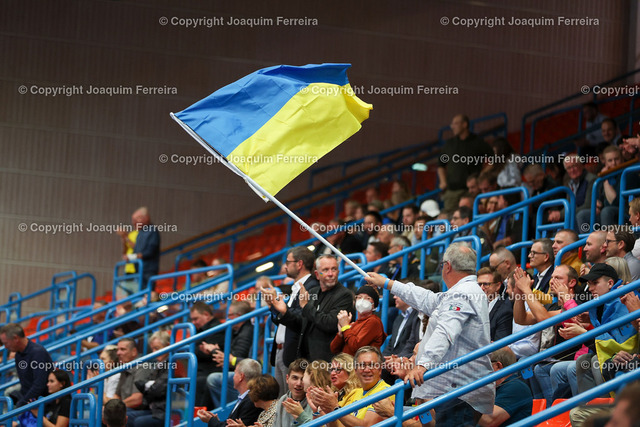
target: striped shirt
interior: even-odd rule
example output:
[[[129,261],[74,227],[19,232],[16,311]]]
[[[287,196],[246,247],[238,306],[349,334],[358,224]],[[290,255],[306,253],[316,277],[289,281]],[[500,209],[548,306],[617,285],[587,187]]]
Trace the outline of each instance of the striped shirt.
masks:
[[[490,344],[490,332],[488,302],[485,294],[479,286],[475,275],[470,275],[463,278],[448,290],[437,294],[411,284],[404,284],[395,280],[391,291],[412,307],[425,313],[430,319],[424,336],[420,343],[416,360],[416,364],[430,370]],[[485,377],[493,372],[489,356],[486,355],[431,379],[413,390],[413,398],[432,399],[481,378]],[[495,397],[495,384],[491,383],[459,397],[480,413],[492,413]]]

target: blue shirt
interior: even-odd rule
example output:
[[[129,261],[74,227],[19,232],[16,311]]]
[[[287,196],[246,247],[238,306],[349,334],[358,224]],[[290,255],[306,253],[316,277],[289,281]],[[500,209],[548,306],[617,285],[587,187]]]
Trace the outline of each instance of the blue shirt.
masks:
[[[495,405],[505,410],[511,417],[500,426],[506,426],[517,422],[530,416],[532,412],[533,398],[530,388],[522,380],[516,376],[510,375],[497,387],[496,392]]]

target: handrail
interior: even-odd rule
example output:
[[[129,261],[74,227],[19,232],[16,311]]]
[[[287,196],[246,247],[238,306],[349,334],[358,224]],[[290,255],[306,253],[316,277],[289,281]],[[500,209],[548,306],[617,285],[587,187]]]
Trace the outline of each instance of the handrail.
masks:
[[[586,403],[593,399],[614,391],[627,384],[640,378],[640,368],[617,376],[615,378],[586,391],[565,401],[550,407],[545,410],[530,416],[518,422],[510,425],[514,427],[530,427],[538,425],[543,421],[572,409],[582,403]]]
[[[582,246],[587,243],[586,242],[587,238],[583,238],[562,248],[558,250],[558,252],[554,260],[554,267],[561,265],[561,261],[564,254],[569,252]],[[576,272],[579,273],[581,272]]]
[[[597,130],[600,130],[601,124],[595,124],[582,130],[582,116],[581,105],[573,106],[567,107],[557,110],[552,111],[544,115],[535,118],[531,123],[530,136],[530,147],[529,152],[534,152],[535,129],[538,122],[545,119],[564,113],[575,110],[580,110],[578,122],[578,128],[577,132],[565,137],[560,140],[553,143],[552,145],[558,145],[560,141],[563,141],[568,139],[575,140],[575,139],[589,134]],[[606,98],[597,103],[601,104],[629,98],[628,94],[627,95],[614,96]],[[626,115],[624,114],[620,116]]]
[[[621,317],[543,351],[522,359],[512,365],[494,372],[487,376],[460,387],[414,408],[404,412],[402,416],[393,417],[379,423],[375,426],[401,426],[401,422],[432,409],[449,400],[456,398],[485,385],[492,383],[496,380],[543,360],[550,356],[597,336],[603,331],[607,331],[626,324],[640,316],[640,309]],[[455,369],[471,361],[489,354],[514,342],[568,319],[592,308],[618,298],[627,293],[640,288],[640,280],[630,284],[619,287],[598,298],[592,300],[529,327],[469,353],[426,372],[422,378],[426,381],[450,370]],[[410,384],[399,381],[390,387],[307,423],[308,427],[318,427],[354,411],[409,388]],[[402,408],[403,399],[396,398],[396,409]]]
[[[640,173],[640,165],[636,165],[628,168],[623,171],[621,178],[620,186],[619,203],[619,224],[623,224],[624,216],[626,212],[624,208],[624,200],[630,196],[634,196],[640,194],[640,188],[631,189],[627,190],[627,182],[628,176],[632,173]]]
[[[340,190],[340,193],[348,193],[367,186],[374,182],[378,182],[386,177],[390,174],[405,170],[410,170],[411,166],[417,161],[435,159],[437,155],[435,151],[436,147],[426,153],[423,146],[422,153],[412,160],[395,167],[378,173],[369,178],[361,179],[362,172],[356,173],[321,187],[317,189],[312,193],[307,192],[300,196],[286,201],[285,204],[295,211],[305,210],[309,209],[316,203],[329,201],[326,197],[315,195],[325,193],[337,184],[341,185],[347,182],[348,186]],[[272,215],[259,222],[263,226],[268,224],[276,220],[285,220],[288,218],[276,207],[271,207],[223,225],[213,230],[205,232],[184,241],[175,244],[167,248],[162,250],[161,255],[183,250],[188,246],[192,245],[219,234],[223,234],[228,230],[244,226],[256,218],[262,218],[266,215]],[[298,206],[294,205],[309,198],[313,199],[309,203]],[[339,194],[333,194],[329,199],[343,197]]]
[[[547,230],[556,230],[562,227],[568,230],[571,226],[570,215],[565,215],[563,223],[556,223],[544,224],[544,214],[546,208],[559,205],[563,206],[565,212],[569,212],[571,211],[569,203],[566,199],[556,199],[554,200],[549,200],[544,202],[539,205],[536,215],[536,231],[535,238],[537,239],[542,237],[546,237]]]
[[[223,235],[211,241],[202,244],[178,254],[174,263],[176,269],[182,259],[190,259],[194,254],[204,250],[224,243],[229,240],[237,239],[237,233],[232,235]],[[286,221],[287,227],[287,237],[285,242],[285,246],[291,245],[291,229],[293,222],[290,217],[283,215],[278,215],[266,219],[250,226],[242,230],[242,233],[250,233],[263,228],[271,222],[282,221]],[[413,161],[389,170],[383,171],[375,175],[376,179],[379,180],[390,174],[409,168],[416,160],[436,158],[437,153],[428,152],[423,154]],[[350,192],[370,184],[370,181],[364,181],[358,184],[353,184],[342,191],[343,193]],[[303,208],[293,207],[289,207],[300,212]],[[386,211],[397,209],[399,205],[385,210]],[[252,218],[263,215],[261,212],[252,216]],[[433,191],[427,194],[436,194],[440,191],[439,188],[435,193]],[[243,268],[250,269],[251,262],[248,266],[243,266]],[[260,263],[264,262],[267,259],[261,258]],[[332,197],[341,198],[340,194]],[[238,276],[243,276],[240,271]],[[316,194],[321,192],[319,189]]]
[[[18,292],[14,292],[11,294],[7,303],[0,305],[0,309],[8,308],[11,312],[15,312],[17,317],[16,323],[22,319],[21,310],[22,302],[35,298],[48,292],[50,292],[50,305],[49,310],[54,310],[55,302],[54,294],[62,283],[66,284],[70,280],[72,281],[77,276],[77,272],[73,271],[67,271],[59,273],[53,275],[52,279],[52,283],[50,286],[41,289],[25,296],[23,296]],[[59,284],[54,281],[63,275],[70,275],[72,278]],[[32,316],[37,314],[36,312]]]
[[[118,365],[114,368],[98,375],[88,380],[79,382],[55,393],[48,396],[39,398],[38,400],[27,404],[19,408],[0,415],[0,422],[5,421],[25,411],[33,409],[40,405],[43,405],[68,394],[73,393],[82,388],[90,386],[108,377],[134,367],[142,363],[154,360],[158,357],[179,350],[185,346],[194,343],[212,335],[229,330],[235,325],[242,322],[263,316],[267,316],[270,313],[268,307],[262,307],[251,312],[233,319],[229,319],[224,323],[204,331],[163,348],[155,352],[150,353],[131,362]],[[228,353],[225,351],[225,357],[228,358]],[[44,411],[39,411],[40,415]]]
[[[166,301],[161,301],[150,304],[145,307],[122,316],[106,321],[95,327],[58,341],[47,349],[56,350],[70,345],[79,344],[81,340],[109,330],[141,316],[146,315],[154,311],[161,306],[166,305]],[[195,272],[202,272],[215,269],[226,268],[230,269],[229,275],[220,275],[193,288],[190,287],[189,277],[187,277],[187,287],[184,292],[188,294],[199,292],[226,280],[233,281],[233,267],[228,265],[221,266],[205,267],[188,271],[167,273],[162,275],[152,276],[151,281],[182,276],[187,276]],[[30,336],[29,338],[34,340],[42,335],[55,332],[55,330],[74,324],[83,319],[99,313],[107,311],[122,303],[136,300],[147,296],[149,302],[150,300],[151,287],[146,290],[130,296],[121,300],[115,301],[89,313],[82,317],[77,317],[46,329]],[[16,365],[14,359],[5,361],[0,367],[0,374]],[[85,353],[92,354],[91,350]],[[5,347],[0,347],[1,351]],[[81,351],[77,351],[79,356]],[[103,345],[96,348],[102,348]]]
[[[521,133],[520,138],[521,154],[524,154],[525,138],[525,134],[527,119],[542,112],[576,99],[586,95],[582,92],[577,92],[573,94],[528,112],[523,115],[521,122]],[[640,69],[636,69],[594,86],[604,87],[617,81],[625,79],[639,72],[640,72]],[[597,94],[593,94],[595,98]]]
[[[559,193],[568,193],[571,197],[573,194],[567,187],[561,186],[553,188],[548,191],[519,202],[504,209],[493,213],[483,215],[480,219],[476,219],[462,226],[457,229],[446,232],[410,247],[397,252],[374,262],[367,264],[364,268],[371,268],[411,252],[430,246],[435,243],[452,237],[459,232],[473,229],[487,221],[494,219],[503,215],[512,213],[530,204],[542,201],[549,197]],[[360,273],[353,271],[344,274],[338,278],[343,281],[352,279],[355,275]]]
[[[145,289],[147,284],[143,282],[143,261],[140,259],[134,259],[136,260],[119,261],[114,266],[112,297],[116,298],[118,288],[121,287],[121,282],[126,282],[130,280],[135,280],[138,284],[138,291],[133,293],[141,292]],[[130,274],[126,273],[126,265],[134,265],[136,269],[136,273]],[[120,276],[119,271],[123,267],[125,274]]]
[[[197,363],[196,356],[192,353],[173,353],[170,357],[170,366],[173,366],[177,360],[185,360],[187,363],[187,373],[186,377],[174,377],[175,371],[169,368],[167,384],[166,402],[165,425],[167,427],[171,426],[171,415],[173,412],[171,408],[171,390],[180,385],[186,386],[185,389],[188,394],[186,405],[186,426],[192,427],[194,419],[193,415],[194,411],[195,395],[196,391]],[[195,342],[192,342],[189,347],[195,346]],[[179,424],[184,426],[184,422]]]
[[[588,232],[595,231],[594,229],[596,217],[596,204],[598,200],[598,193],[601,183],[611,178],[616,176],[621,175],[624,169],[620,169],[602,176],[600,176],[593,181],[592,187],[589,225],[588,230],[583,224],[577,225],[581,228],[580,232]],[[618,194],[619,199],[621,194]]]
[[[523,193],[522,194],[524,202],[529,199],[529,191],[527,187],[523,186],[508,188],[490,192],[478,194],[474,200],[473,209],[473,220],[483,218],[488,214],[479,214],[478,212],[479,200],[496,196],[503,196],[509,194]],[[522,240],[527,240],[529,224],[529,214],[530,208],[526,205],[524,205],[519,209],[512,211],[515,214],[522,214]],[[473,233],[477,233],[476,227],[473,228]]]
[[[253,270],[258,266],[263,264],[268,261],[280,258],[284,259],[284,257],[289,248],[286,247],[258,260],[245,264],[237,270],[237,277],[242,277]],[[441,189],[436,189],[386,209],[385,209],[380,212],[381,216],[386,214],[413,204],[419,204],[426,199],[431,198],[440,193]],[[325,238],[342,231],[348,230],[360,224],[364,221],[362,220],[353,221],[346,224],[335,230],[329,231],[321,235]],[[313,237],[301,242],[296,243],[296,246],[307,246],[318,240]]]

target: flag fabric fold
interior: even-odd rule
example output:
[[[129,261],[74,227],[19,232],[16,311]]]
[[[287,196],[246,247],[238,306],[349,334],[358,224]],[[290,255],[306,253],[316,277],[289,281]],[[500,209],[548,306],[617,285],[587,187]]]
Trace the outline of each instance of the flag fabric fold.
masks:
[[[299,67],[283,65],[262,69],[222,88],[174,116],[194,132],[209,146],[254,181],[267,192],[274,195],[301,173],[360,129],[362,121],[367,119],[372,106],[359,99],[351,88],[346,73],[351,64],[312,64]]]
[[[595,348],[601,371],[606,362],[614,356],[617,352],[624,351],[633,354],[637,352],[639,343],[637,330],[630,324],[628,324],[603,332],[595,338]],[[618,298],[603,305],[601,319],[598,315],[598,307],[592,308],[589,312],[590,320],[594,328],[607,323],[612,320],[628,314],[629,312],[627,308]],[[612,287],[610,291],[613,291],[624,285],[620,282]]]

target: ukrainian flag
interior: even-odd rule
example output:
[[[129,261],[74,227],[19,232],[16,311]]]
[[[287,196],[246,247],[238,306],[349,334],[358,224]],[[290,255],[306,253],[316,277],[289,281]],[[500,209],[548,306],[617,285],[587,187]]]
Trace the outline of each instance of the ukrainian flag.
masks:
[[[259,70],[219,90],[175,115],[182,125],[186,125],[219,154],[271,194],[275,194],[301,173],[360,129],[362,121],[366,120],[372,107],[355,96],[345,73],[351,64],[312,64],[301,67],[282,65]]]
[[[620,351],[625,351],[632,354],[637,352],[639,343],[638,338],[638,333],[631,324],[628,324],[602,333],[595,338],[595,348],[601,371],[604,363]],[[594,328],[620,317],[628,314],[629,312],[625,305],[621,303],[618,298],[604,304],[601,319],[598,315],[598,308],[592,308],[589,312],[591,322]],[[612,291],[624,285],[620,281],[610,289]]]

